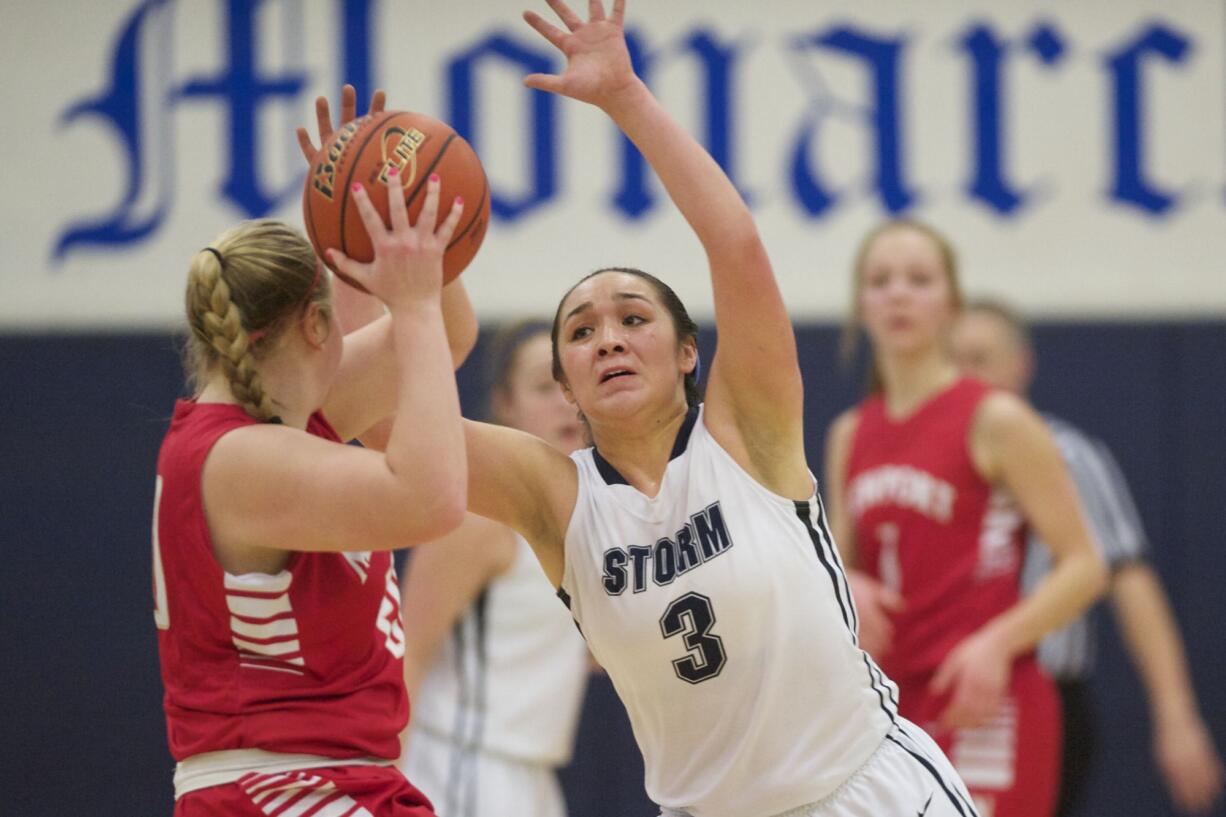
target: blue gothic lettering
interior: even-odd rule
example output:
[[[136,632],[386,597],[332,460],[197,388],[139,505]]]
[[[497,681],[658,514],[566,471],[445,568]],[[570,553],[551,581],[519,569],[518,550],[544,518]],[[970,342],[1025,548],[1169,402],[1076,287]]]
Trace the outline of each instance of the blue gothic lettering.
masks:
[[[1153,24],[1144,29],[1137,37],[1106,57],[1105,62],[1111,74],[1113,90],[1114,176],[1109,195],[1111,199],[1155,215],[1163,215],[1177,205],[1178,197],[1175,193],[1161,189],[1146,173],[1145,133],[1143,129],[1145,99],[1142,81],[1143,60],[1151,54],[1177,65],[1184,63],[1191,49],[1189,39],[1161,24]]]
[[[479,75],[481,66],[490,61],[506,62],[521,69],[522,74],[537,73],[554,73],[558,68],[550,52],[530,49],[504,34],[495,34],[487,37],[451,60],[447,70],[450,105],[450,124],[480,153],[481,126],[475,104],[474,83]],[[527,137],[527,163],[531,171],[531,182],[527,189],[517,194],[491,187],[491,211],[494,216],[508,222],[514,222],[550,200],[557,192],[557,173],[555,163],[557,136],[556,102],[553,94],[526,89],[522,93],[531,106],[531,130]]]

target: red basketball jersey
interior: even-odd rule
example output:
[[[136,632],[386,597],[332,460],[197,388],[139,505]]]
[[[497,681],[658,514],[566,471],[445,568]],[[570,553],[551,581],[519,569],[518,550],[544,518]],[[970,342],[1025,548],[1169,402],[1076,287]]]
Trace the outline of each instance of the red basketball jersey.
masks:
[[[899,422],[888,419],[880,394],[861,403],[846,476],[846,505],[853,521],[860,568],[902,594],[906,610],[892,617],[895,628],[893,649],[880,664],[901,685],[932,673],[955,644],[1018,601],[1024,522],[1008,492],[985,482],[976,471],[970,455],[969,436],[975,412],[991,389],[974,379],[961,379]]]
[[[408,700],[403,681],[404,646],[396,576],[390,552],[294,553],[280,574],[228,575],[216,561],[203,507],[200,478],[205,457],[224,433],[256,422],[238,406],[179,401],[159,455],[153,530],[153,566],[155,609],[170,751],[178,761],[203,752],[249,748],[341,758],[366,757],[395,758],[401,753],[398,735],[408,719]],[[317,412],[310,419],[307,432],[342,444],[324,417]]]

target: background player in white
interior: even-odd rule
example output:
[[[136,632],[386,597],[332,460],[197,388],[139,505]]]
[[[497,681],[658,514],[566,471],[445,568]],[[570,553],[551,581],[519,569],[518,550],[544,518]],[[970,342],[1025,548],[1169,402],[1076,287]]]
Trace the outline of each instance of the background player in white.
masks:
[[[592,103],[606,113],[638,147],[699,239],[709,261],[719,338],[704,408],[697,405],[695,327],[671,289],[641,272],[607,268],[585,278],[561,300],[554,322],[554,374],[586,418],[595,446],[567,458],[543,440],[510,429],[469,422],[470,510],[513,527],[527,539],[625,702],[646,765],[648,793],[671,815],[702,817],[767,817],[771,815],[971,815],[975,811],[947,761],[921,731],[895,716],[894,689],[856,644],[854,608],[803,454],[803,390],[792,329],[769,260],[748,209],[717,163],[668,115],[633,71],[622,31],[624,1],[616,0],[608,18],[600,0],[591,0],[587,22],[559,0],[549,0],[565,31],[528,12],[524,19],[567,57],[563,74],[527,76],[525,85]]]
[[[1190,813],[1208,812],[1221,795],[1223,769],[1209,732],[1201,716],[1188,671],[1182,639],[1159,577],[1146,560],[1147,538],[1125,480],[1107,447],[1060,418],[1044,415],[1072,475],[1096,539],[1112,571],[1110,596],[1123,640],[1146,688],[1153,725],[1153,755],[1176,806]],[[1098,745],[1091,679],[1095,657],[1092,624],[1087,614],[1045,638],[1038,649],[1040,664],[1059,685],[1064,711],[1064,758],[1058,815],[1071,816],[1083,798],[1087,772]],[[1034,377],[1036,361],[1027,325],[1016,311],[1000,302],[980,301],[965,307],[954,327],[951,345],[962,370],[998,388],[1025,395]],[[1023,574],[1023,587],[1030,589],[1051,569],[1047,548],[1032,535]]]
[[[405,677],[411,700],[418,701],[401,765],[408,777],[431,797],[439,812],[454,817],[520,817],[564,817],[566,809],[555,771],[570,760],[588,672],[589,651],[523,538],[504,525],[471,514],[456,532],[413,549],[403,580],[402,610],[405,622]],[[537,322],[517,322],[494,334],[486,343],[491,420],[533,434],[567,455],[583,444],[583,427],[552,376],[549,325]]]

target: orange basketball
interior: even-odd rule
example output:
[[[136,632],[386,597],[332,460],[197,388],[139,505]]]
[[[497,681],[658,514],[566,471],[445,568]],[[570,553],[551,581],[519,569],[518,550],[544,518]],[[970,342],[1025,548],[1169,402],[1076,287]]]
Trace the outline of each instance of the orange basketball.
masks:
[[[426,183],[431,174],[438,174],[441,182],[438,221],[444,220],[456,195],[464,199],[464,212],[444,255],[444,283],[453,280],[471,261],[482,243],[489,220],[490,204],[488,184],[481,163],[470,145],[447,124],[419,113],[388,111],[355,119],[339,128],[317,153],[304,187],[303,204],[306,230],[318,256],[327,263],[325,249],[337,249],[356,261],[373,261],[373,247],[350,193],[353,185],[361,182],[386,225],[390,225],[386,188],[390,168],[398,169],[393,178],[402,186],[411,222],[415,221],[424,202]],[[329,264],[333,271],[355,286],[362,287]]]

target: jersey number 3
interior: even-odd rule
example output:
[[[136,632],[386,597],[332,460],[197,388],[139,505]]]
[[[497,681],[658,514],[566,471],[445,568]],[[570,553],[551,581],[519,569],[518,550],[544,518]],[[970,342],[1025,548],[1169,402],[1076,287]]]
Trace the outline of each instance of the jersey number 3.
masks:
[[[726,662],[726,655],[721,638],[710,632],[716,621],[710,598],[691,591],[670,603],[660,621],[661,630],[665,639],[681,634],[689,654],[671,662],[678,677],[692,684],[697,684],[717,676],[722,670]]]

